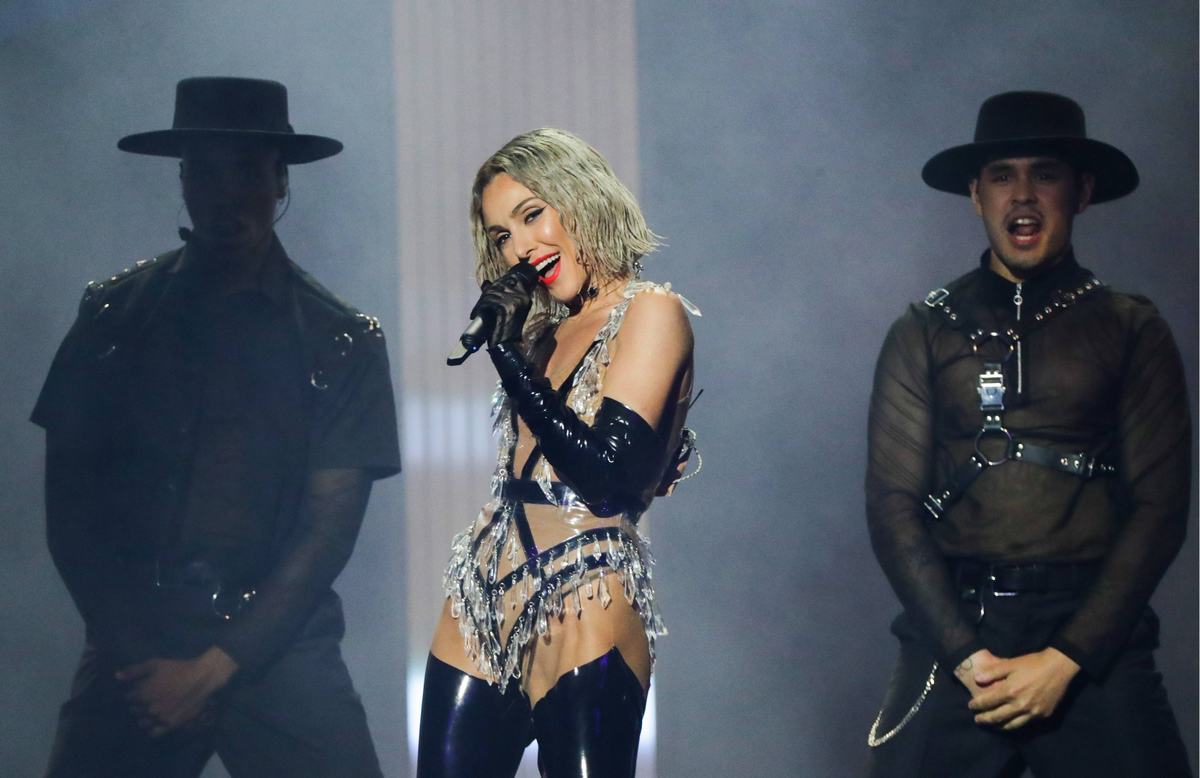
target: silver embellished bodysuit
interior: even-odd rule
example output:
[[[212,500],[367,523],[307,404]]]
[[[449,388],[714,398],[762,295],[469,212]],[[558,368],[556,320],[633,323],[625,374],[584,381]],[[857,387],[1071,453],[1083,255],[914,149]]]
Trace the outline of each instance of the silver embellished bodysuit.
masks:
[[[498,441],[498,462],[492,481],[492,497],[471,525],[455,537],[442,585],[464,641],[465,651],[484,676],[504,690],[510,680],[520,679],[527,648],[534,637],[548,634],[550,619],[583,612],[583,598],[597,598],[606,609],[613,599],[612,575],[616,577],[625,598],[641,617],[653,661],[656,637],[666,634],[652,588],[648,542],[637,531],[638,512],[628,510],[608,516],[594,514],[567,485],[554,480],[553,466],[539,453],[528,432],[518,440],[516,413],[503,389],[498,387],[493,402],[493,422]],[[632,299],[640,293],[672,294],[692,315],[700,315],[694,305],[671,291],[669,286],[634,279],[627,286],[622,300],[615,306],[578,365],[560,388],[570,409],[590,426],[601,401],[604,377],[610,362],[610,348]],[[532,448],[519,479],[513,475],[519,445]]]

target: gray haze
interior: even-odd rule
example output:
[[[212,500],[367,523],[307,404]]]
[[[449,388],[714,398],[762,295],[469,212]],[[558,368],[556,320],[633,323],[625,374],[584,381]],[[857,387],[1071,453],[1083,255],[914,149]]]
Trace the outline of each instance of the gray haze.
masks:
[[[1197,12],[1194,2],[1158,3],[1153,17],[1134,6],[1078,2],[1003,4],[823,2],[646,2],[637,4],[642,198],[649,221],[670,243],[649,265],[649,277],[671,281],[705,311],[695,324],[699,386],[706,390],[690,420],[700,433],[706,469],[655,510],[656,580],[670,626],[658,664],[658,773],[665,776],[857,776],[865,760],[865,737],[896,656],[886,625],[898,607],[868,549],[862,506],[865,412],[873,363],[885,329],[907,303],[969,268],[985,242],[966,200],[926,189],[917,173],[931,153],[969,139],[979,101],[1006,88],[1040,88],[1066,92],[1084,104],[1092,134],[1125,149],[1139,166],[1144,183],[1132,197],[1088,211],[1077,222],[1078,257],[1111,285],[1151,296],[1171,323],[1185,358],[1193,401],[1197,385]],[[0,313],[0,366],[5,396],[0,411],[0,512],[6,525],[0,551],[0,653],[7,679],[0,686],[0,770],[13,776],[39,773],[82,641],[82,627],[44,548],[41,501],[42,435],[26,418],[85,282],[175,245],[180,203],[174,162],[117,152],[118,136],[169,125],[175,80],[190,75],[253,75],[286,82],[296,129],[332,135],[347,143],[343,155],[291,171],[294,200],[279,233],[295,259],[346,299],[381,318],[395,348],[398,231],[421,227],[396,222],[393,89],[391,0],[146,2],[131,0],[21,0],[0,6],[0,261],[7,287]],[[355,557],[339,581],[350,621],[344,651],[366,705],[386,775],[407,776],[404,709],[405,643],[401,476],[377,487]],[[1197,723],[1197,548],[1193,514],[1190,540],[1154,599],[1163,620],[1161,665],[1195,764]],[[501,39],[496,57],[516,49]]]
[[[700,432],[706,471],[655,512],[656,578],[672,634],[662,640],[658,675],[659,763],[668,776],[858,776],[864,767],[867,735],[896,656],[896,643],[886,629],[899,606],[869,551],[863,508],[866,410],[874,362],[886,329],[910,301],[970,269],[987,242],[967,200],[926,188],[919,168],[935,151],[970,140],[979,103],[990,94],[1023,87],[1061,91],[1082,102],[1091,133],[1125,150],[1141,169],[1142,186],[1129,198],[1090,209],[1075,222],[1079,260],[1115,287],[1150,295],[1172,325],[1186,362],[1193,404],[1197,385],[1197,15],[1195,3],[1175,2],[1146,7],[1108,3],[885,3],[861,2],[638,3],[642,205],[670,246],[651,266],[699,304],[705,314],[696,327],[698,385],[707,389],[689,420]],[[1189,541],[1153,600],[1163,620],[1160,662],[1195,765],[1197,724],[1197,550],[1194,512]]]

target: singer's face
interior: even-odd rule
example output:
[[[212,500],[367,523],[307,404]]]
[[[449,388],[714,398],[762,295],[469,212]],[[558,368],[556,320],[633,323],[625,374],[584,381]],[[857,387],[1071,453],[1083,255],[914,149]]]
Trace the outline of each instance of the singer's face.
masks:
[[[483,190],[481,200],[483,220],[487,234],[510,267],[520,262],[531,262],[540,272],[540,281],[555,299],[565,303],[574,300],[587,281],[586,273],[578,261],[578,251],[575,241],[563,226],[556,210],[526,187],[507,174],[501,172]]]
[[[251,252],[264,246],[272,234],[276,203],[286,192],[286,178],[278,162],[279,154],[277,149],[259,144],[232,141],[222,142],[205,141],[186,148],[180,168],[183,196],[197,238],[209,246],[233,254]]]

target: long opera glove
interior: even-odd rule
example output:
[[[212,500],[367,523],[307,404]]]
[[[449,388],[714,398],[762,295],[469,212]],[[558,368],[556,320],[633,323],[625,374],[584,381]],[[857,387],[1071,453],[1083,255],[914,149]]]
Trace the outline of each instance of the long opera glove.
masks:
[[[513,344],[503,343],[488,349],[503,386],[531,431],[536,437],[545,457],[563,479],[597,515],[605,516],[624,510],[645,508],[646,493],[661,481],[667,458],[665,442],[641,416],[618,401],[604,397],[590,427],[576,416],[546,379],[534,376],[526,360]]]

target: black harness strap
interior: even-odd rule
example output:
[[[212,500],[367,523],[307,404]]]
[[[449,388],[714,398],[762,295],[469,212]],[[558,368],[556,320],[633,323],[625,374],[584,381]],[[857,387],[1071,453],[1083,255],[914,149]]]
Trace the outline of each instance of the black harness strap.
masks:
[[[982,472],[990,466],[984,458],[975,453],[970,458],[956,469],[949,479],[942,484],[940,488],[926,496],[923,506],[933,519],[940,519],[949,508],[960,499],[969,487],[978,477]]]
[[[569,487],[562,483],[557,481],[550,482],[551,491],[555,499],[554,503],[545,495],[540,484],[530,479],[507,479],[501,487],[501,497],[506,500],[548,505],[561,503],[566,498]]]
[[[941,313],[953,329],[964,333],[974,353],[983,360],[977,387],[983,421],[975,440],[974,453],[956,468],[949,478],[925,498],[923,506],[934,520],[939,520],[951,506],[959,500],[985,469],[1013,460],[1027,462],[1085,479],[1116,474],[1115,465],[1098,461],[1097,457],[1084,452],[1063,453],[1050,448],[1014,439],[1003,423],[1004,399],[1006,391],[1004,365],[1020,348],[1022,332],[1011,328],[1003,332],[985,330],[949,305],[950,292],[944,288],[929,292],[924,301],[926,306]],[[1090,278],[1074,290],[1057,290],[1052,297],[1052,303],[1035,314],[1033,325],[1025,329],[1026,333],[1104,285],[1096,279]],[[983,359],[981,350],[992,341],[997,341],[1007,349],[998,357],[999,361]],[[982,448],[989,439],[1003,443],[996,459],[991,457]]]
[[[1071,475],[1080,476],[1086,479],[1090,477],[1116,475],[1116,465],[1099,461],[1097,457],[1079,453],[1066,454],[1049,448],[1028,443],[1021,442],[1016,444],[1012,457],[1013,459],[1039,465]]]
[[[525,575],[532,573],[536,567],[547,565],[550,561],[565,559],[570,546],[590,547],[597,543],[606,544],[625,542],[632,542],[628,534],[618,528],[602,527],[585,531],[544,551],[538,556],[515,568],[494,586],[508,591],[515,587]],[[602,567],[613,567],[616,561],[610,557],[606,551],[602,551],[599,556],[589,553],[582,554],[581,558],[587,572]],[[573,572],[568,566],[567,573]],[[554,577],[546,580],[553,581]]]
[[[515,525],[517,529],[519,538],[526,554],[527,558],[533,558],[539,555],[539,550],[537,546],[525,512],[524,503],[518,502],[513,505],[513,516]]]

